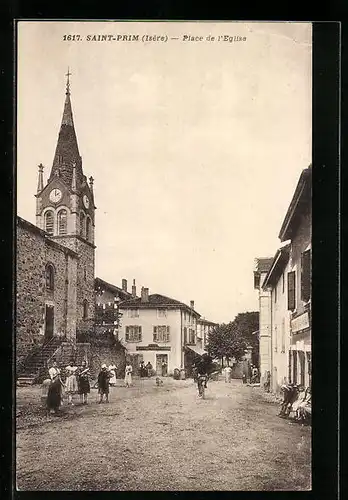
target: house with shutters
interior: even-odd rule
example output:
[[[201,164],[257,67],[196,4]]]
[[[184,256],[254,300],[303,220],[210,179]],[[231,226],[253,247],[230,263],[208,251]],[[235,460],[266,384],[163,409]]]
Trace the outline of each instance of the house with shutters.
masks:
[[[260,295],[263,299],[262,306],[260,310],[260,355],[267,353],[267,361],[260,365],[271,373],[271,391],[276,392],[280,391],[280,386],[285,382],[292,382],[308,387],[311,383],[311,366],[312,362],[311,345],[311,231],[312,217],[311,206],[312,166],[302,171],[292,199],[279,232],[279,238],[282,245],[277,251],[269,266],[268,270],[259,283]],[[261,338],[262,331],[267,333]],[[261,325],[261,315],[264,321]]]
[[[194,302],[190,301],[190,306],[175,299],[159,294],[149,294],[149,289],[142,287],[140,297],[136,297],[135,283],[133,285],[133,297],[120,303],[118,308],[122,314],[122,320],[118,336],[127,349],[127,355],[136,373],[142,360],[146,365],[149,361],[158,375],[162,374],[162,363],[166,363],[168,375],[173,374],[174,369],[184,368],[189,375],[194,357],[204,353],[197,336],[197,326],[201,315],[194,308]]]

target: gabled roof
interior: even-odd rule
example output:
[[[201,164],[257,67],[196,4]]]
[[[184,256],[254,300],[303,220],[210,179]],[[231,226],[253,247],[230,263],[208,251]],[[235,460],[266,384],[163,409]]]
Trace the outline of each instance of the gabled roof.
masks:
[[[159,294],[152,294],[148,296],[148,301],[146,302],[142,301],[141,298],[134,298],[124,301],[119,304],[119,308],[125,309],[128,308],[132,308],[155,309],[159,308],[176,309],[183,309],[192,312],[199,317],[201,315],[187,305],[175,299],[167,297],[163,295]]]
[[[273,259],[272,264],[262,284],[262,288],[269,287],[267,286],[273,285],[277,282],[285,267],[289,259],[290,251],[290,243],[289,243],[278,249]]]
[[[269,257],[265,258],[256,258],[255,261],[255,271],[253,272],[263,273],[268,272],[271,266],[273,261],[273,257]]]
[[[70,256],[75,258],[79,258],[77,253],[69,248],[65,246],[60,244],[56,241],[54,241],[48,233],[28,221],[24,219],[17,215],[17,225],[22,227],[33,233],[34,233],[42,237],[46,244]]]
[[[312,164],[309,167],[303,170],[301,174],[292,199],[281,227],[278,238],[283,242],[292,238],[294,230],[300,217],[303,212],[303,210],[309,206],[311,202],[312,169]]]
[[[103,288],[107,290],[108,290],[116,295],[121,296],[126,300],[128,298],[132,297],[131,293],[127,292],[121,288],[115,285],[109,283],[105,281],[98,277],[96,277],[95,280],[95,290],[99,287]]]

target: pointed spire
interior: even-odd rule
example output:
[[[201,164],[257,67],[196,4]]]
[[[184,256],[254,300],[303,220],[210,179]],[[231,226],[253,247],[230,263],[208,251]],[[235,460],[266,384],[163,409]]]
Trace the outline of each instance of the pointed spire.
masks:
[[[74,191],[76,191],[77,186],[76,177],[76,164],[74,161],[73,166],[72,182],[71,186]]]
[[[38,167],[39,172],[38,175],[38,180],[37,193],[40,193],[43,189],[43,171],[44,167],[40,162],[40,165]]]
[[[76,187],[78,188],[83,176],[82,167],[82,160],[80,156],[74,125],[72,109],[70,97],[70,78],[71,74],[68,67],[66,86],[66,94],[61,126],[59,134],[54,158],[49,181],[55,175],[58,170],[60,171],[60,178],[70,186],[72,182],[73,172],[73,166],[75,163],[76,171]]]
[[[70,70],[69,72],[69,68],[68,66],[68,71],[66,75],[64,76],[67,76],[66,91],[66,95],[70,95],[70,82],[69,78],[71,75]]]

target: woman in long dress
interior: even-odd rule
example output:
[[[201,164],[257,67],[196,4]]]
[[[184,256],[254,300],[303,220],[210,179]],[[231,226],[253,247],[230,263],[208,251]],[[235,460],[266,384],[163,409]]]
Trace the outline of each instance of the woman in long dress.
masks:
[[[110,381],[109,379],[109,384],[112,386],[116,386],[116,374],[117,366],[113,363],[111,363],[108,368],[109,372],[111,376]]]
[[[128,362],[125,368],[125,378],[124,380],[126,387],[130,387],[132,384],[132,367]]]
[[[80,400],[82,404],[88,404],[88,394],[90,393],[89,370],[89,369],[85,360],[83,360],[80,367],[77,372],[78,390],[78,391],[80,395]]]
[[[72,396],[78,392],[77,371],[78,369],[74,362],[73,358],[70,362],[70,364],[66,367],[65,371],[67,376],[66,379],[65,386],[66,392],[68,396],[68,404],[69,404],[73,406]]]
[[[60,371],[55,360],[50,368],[49,370],[49,374],[51,382],[48,388],[47,397],[47,408],[49,411],[53,410],[56,414],[61,404],[62,391],[62,387],[63,383],[62,383],[60,375]]]

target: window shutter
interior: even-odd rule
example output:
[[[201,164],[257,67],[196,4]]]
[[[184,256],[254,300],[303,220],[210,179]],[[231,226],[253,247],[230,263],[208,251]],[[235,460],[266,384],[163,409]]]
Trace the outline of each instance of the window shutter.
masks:
[[[157,331],[157,327],[155,325],[153,328],[153,341],[156,342],[158,341]]]
[[[166,339],[168,343],[170,340],[170,326],[167,326],[167,337]]]
[[[296,287],[295,271],[292,271],[288,273],[288,310],[294,311],[293,310],[295,309],[296,301],[296,296],[295,285]]]
[[[312,251],[308,250],[301,254],[301,298],[305,303],[310,299],[311,291],[311,252]]]
[[[142,339],[142,328],[140,325],[138,328],[138,340],[141,341]]]
[[[129,341],[129,326],[126,326],[126,332],[125,337],[126,341]]]

